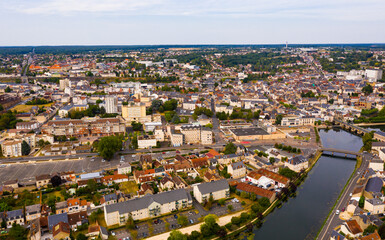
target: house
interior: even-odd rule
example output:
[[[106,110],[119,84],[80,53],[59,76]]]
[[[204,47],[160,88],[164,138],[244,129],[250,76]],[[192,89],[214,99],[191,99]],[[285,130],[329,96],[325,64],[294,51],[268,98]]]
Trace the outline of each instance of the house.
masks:
[[[364,209],[368,211],[372,214],[384,214],[385,204],[381,199],[375,198],[372,199],[366,199],[364,203]]]
[[[118,168],[118,174],[128,174],[132,172],[132,168],[130,164],[131,163],[123,163],[119,165]]]
[[[334,230],[333,230],[330,237],[330,240],[346,240],[346,238],[341,234]]]
[[[220,180],[220,177],[216,174],[211,173],[210,171],[206,171],[206,173],[204,175],[203,179],[207,182],[211,182],[215,181]]]
[[[79,211],[81,212],[69,213],[68,216],[68,224],[70,225],[71,229],[76,230],[78,226],[80,226],[83,224],[88,223],[88,220],[87,211]]]
[[[68,223],[62,222],[60,222],[54,226],[52,231],[52,235],[54,240],[69,240],[70,238],[70,227]]]
[[[129,179],[127,175],[123,174],[117,174],[113,175],[110,175],[102,177],[102,183],[109,186],[115,184],[113,183],[118,183],[127,182]]]
[[[183,189],[187,186],[185,184],[179,176],[176,175],[172,177],[172,181],[174,182],[176,188],[179,189]]]
[[[85,211],[87,210],[87,201],[85,200],[81,200],[77,198],[73,198],[75,199],[67,199],[68,211],[68,213],[72,213],[76,212]]]
[[[208,162],[206,157],[202,157],[204,158],[199,158],[191,159],[191,162],[194,168],[199,168],[208,166]]]
[[[100,236],[102,240],[107,240],[109,235],[109,233],[107,229],[101,226],[100,227]]]
[[[58,214],[50,215],[48,217],[48,228],[50,232],[52,232],[54,227],[55,226],[59,223],[61,222],[69,224],[68,223],[68,217],[67,213],[60,213],[62,214]]]
[[[233,162],[235,162],[241,159],[240,158],[238,155],[234,154],[227,154],[229,155],[218,156],[217,159],[219,164],[228,165]]]
[[[143,170],[146,170],[152,168],[152,162],[153,164],[152,156],[149,154],[145,155],[140,155],[140,158],[139,162]]]
[[[375,232],[365,236],[360,239],[361,240],[381,240],[381,238],[376,230]]]
[[[118,225],[124,225],[129,216],[136,220],[151,218],[163,215],[179,209],[187,208],[192,206],[192,199],[189,193],[188,193],[183,189],[179,189],[177,190],[169,191],[160,193],[153,195],[147,195],[143,197],[130,200],[123,202],[118,203],[104,206],[105,218],[107,226]]]
[[[18,180],[19,179],[14,179],[16,180],[9,180],[3,183],[4,187],[8,187],[13,189],[17,189],[19,187]]]
[[[290,169],[296,172],[300,172],[300,171],[308,168],[308,159],[302,155],[298,155],[286,161],[285,161],[284,165]]]
[[[272,202],[275,200],[276,194],[274,191],[272,191],[255,186],[246,183],[240,182],[242,183],[238,183],[236,187],[237,191],[244,192],[252,194],[255,194],[257,197],[258,198],[266,197],[267,198]]]
[[[56,214],[65,213],[69,212],[68,211],[68,206],[67,201],[62,201],[60,202],[56,202],[55,204]]]
[[[143,183],[143,185],[142,183],[139,192],[138,190],[138,195],[143,196],[141,195],[153,194],[154,192],[153,188],[148,184],[147,183]]]
[[[208,201],[211,196],[212,196],[214,200],[222,199],[224,198],[228,198],[230,195],[229,185],[226,179],[222,179],[222,180],[212,182],[202,183],[193,187],[193,193],[195,198],[199,203],[203,203],[204,201]]]
[[[35,219],[31,221],[30,224],[29,238],[27,239],[34,240],[40,240],[41,238],[41,234],[42,232],[40,224],[40,220],[39,219]]]
[[[354,237],[356,238],[362,235],[363,231],[359,225],[356,220],[351,220],[344,222],[341,226],[341,227],[340,231],[347,236]]]
[[[167,177],[162,178],[160,181],[160,187],[163,189],[167,189],[169,190],[174,188],[174,183],[170,178],[166,176]]]
[[[88,228],[88,233],[85,235],[88,237],[94,238],[98,236],[100,232],[100,226],[98,225],[90,225]]]
[[[373,177],[369,179],[365,187],[364,196],[367,198],[373,198],[379,194],[381,194],[381,192],[383,185],[383,181],[381,178],[377,177]]]
[[[118,198],[116,194],[117,193],[112,193],[110,194],[104,195],[100,200],[100,204],[103,205],[108,205],[113,204],[117,202]]]
[[[36,187],[38,188],[47,186],[50,182],[51,180],[51,176],[47,174],[43,174],[45,175],[36,176]]]
[[[287,178],[283,176],[268,170],[261,168],[257,170],[249,173],[248,173],[246,177],[245,178],[246,181],[249,181],[264,188],[267,188],[273,186],[280,188],[284,187],[288,184],[290,180]]]
[[[246,167],[244,163],[240,161],[239,162],[235,162],[230,164],[227,169],[228,173],[232,175],[232,178],[240,178],[245,176],[246,174]]]
[[[27,222],[31,221],[35,219],[39,219],[41,215],[41,206],[40,204],[36,204],[34,205],[26,206],[25,209],[25,214],[26,220]]]
[[[6,212],[5,219],[7,226],[7,228],[11,228],[13,224],[13,223],[21,225],[24,225],[24,216],[23,209],[17,209],[19,210],[15,210]]]

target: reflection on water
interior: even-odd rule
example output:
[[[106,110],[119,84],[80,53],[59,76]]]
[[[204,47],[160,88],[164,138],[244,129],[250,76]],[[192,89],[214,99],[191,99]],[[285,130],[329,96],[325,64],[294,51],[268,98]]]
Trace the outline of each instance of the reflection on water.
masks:
[[[254,231],[254,239],[283,239],[287,240],[314,239],[314,238],[342,189],[354,169],[355,161],[341,158],[337,158],[326,156],[322,156],[309,174],[306,180],[298,189],[296,197],[283,204],[282,208],[274,210],[266,219],[261,228]],[[329,130],[328,132],[321,130],[320,135],[324,147],[330,147],[348,150],[357,151],[361,148],[362,144],[361,138],[344,131]]]

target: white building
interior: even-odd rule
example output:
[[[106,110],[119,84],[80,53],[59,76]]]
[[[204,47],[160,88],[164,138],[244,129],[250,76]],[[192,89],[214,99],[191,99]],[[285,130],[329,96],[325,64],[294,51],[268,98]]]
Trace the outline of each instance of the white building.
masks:
[[[376,81],[382,79],[383,70],[379,69],[366,69],[365,71],[365,75],[369,80]]]
[[[113,96],[109,96],[105,98],[105,102],[104,105],[106,112],[107,113],[117,113],[118,111],[117,107],[118,103],[117,97]]]

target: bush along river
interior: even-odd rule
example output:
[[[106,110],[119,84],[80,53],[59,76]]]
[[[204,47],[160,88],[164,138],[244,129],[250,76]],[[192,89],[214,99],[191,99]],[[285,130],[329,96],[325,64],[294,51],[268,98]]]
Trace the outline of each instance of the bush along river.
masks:
[[[289,240],[314,239],[319,231],[342,190],[352,173],[355,167],[356,161],[351,159],[347,159],[340,157],[326,156],[322,155],[307,176],[304,182],[298,188],[295,197],[290,198],[266,217],[260,228],[254,228],[252,234],[247,237],[247,239],[267,239],[278,240],[282,239]],[[355,151],[359,151],[362,146],[362,142],[361,138],[345,131],[341,130],[320,130],[319,134],[325,148],[334,148]],[[247,234],[243,232],[240,237],[246,239]]]

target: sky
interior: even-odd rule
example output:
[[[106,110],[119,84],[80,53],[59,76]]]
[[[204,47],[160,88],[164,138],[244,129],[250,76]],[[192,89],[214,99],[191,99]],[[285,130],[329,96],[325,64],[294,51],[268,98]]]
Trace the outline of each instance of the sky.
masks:
[[[285,42],[303,44],[330,43],[385,43],[385,4],[383,0],[232,0],[0,0],[0,46],[78,45],[147,45],[180,44],[284,44]]]

